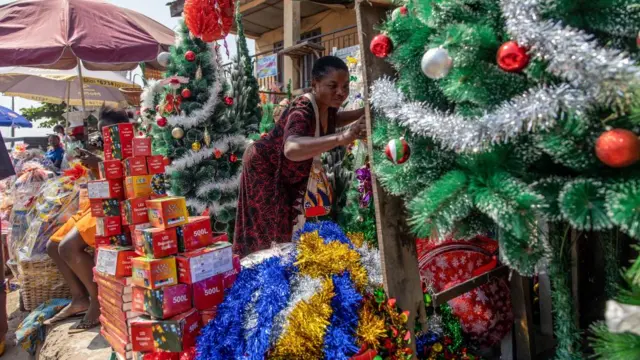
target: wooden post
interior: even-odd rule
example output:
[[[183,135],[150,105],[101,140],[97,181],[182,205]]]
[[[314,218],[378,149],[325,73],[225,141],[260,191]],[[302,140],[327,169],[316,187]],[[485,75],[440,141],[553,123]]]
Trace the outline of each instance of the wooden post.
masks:
[[[300,5],[301,7],[300,1],[290,0],[283,0],[284,12],[284,25],[283,30],[284,34],[283,43],[285,49],[290,47],[296,45],[300,37]],[[291,79],[294,88],[301,87],[300,80],[300,76],[297,64],[300,60],[285,56],[284,59],[284,79]]]
[[[380,250],[385,289],[390,297],[396,298],[398,306],[404,310],[409,310],[412,314],[409,319],[408,328],[413,331],[416,317],[424,327],[426,323],[426,311],[424,306],[416,252],[416,238],[409,233],[406,218],[403,201],[398,197],[392,196],[386,193],[375,176],[375,163],[373,163],[373,146],[370,140],[368,146],[368,153],[373,171],[372,180],[378,240]],[[363,99],[369,99],[369,88],[373,81],[384,75],[393,75],[394,71],[390,65],[383,60],[374,57],[368,49],[368,45],[377,32],[373,29],[385,16],[387,8],[383,6],[377,6],[365,0],[356,0],[356,13],[362,66],[364,70],[363,79],[365,85]],[[365,100],[365,112],[367,124],[367,135],[371,140],[374,118],[370,103]],[[415,340],[410,344],[415,351]]]

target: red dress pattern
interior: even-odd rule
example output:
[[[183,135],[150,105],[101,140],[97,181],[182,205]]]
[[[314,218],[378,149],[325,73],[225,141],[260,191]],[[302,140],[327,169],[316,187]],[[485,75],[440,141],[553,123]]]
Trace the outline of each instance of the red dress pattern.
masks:
[[[290,135],[309,137],[315,136],[315,113],[311,102],[303,95],[293,101],[281,116],[274,129],[263,138],[255,142],[247,148],[243,156],[243,168],[241,177],[234,238],[234,252],[243,257],[253,252],[269,248],[274,243],[290,242],[295,218],[301,213],[297,203],[305,191],[313,159],[295,162],[284,157],[284,144]],[[329,110],[327,133],[333,133],[335,128],[336,109]]]

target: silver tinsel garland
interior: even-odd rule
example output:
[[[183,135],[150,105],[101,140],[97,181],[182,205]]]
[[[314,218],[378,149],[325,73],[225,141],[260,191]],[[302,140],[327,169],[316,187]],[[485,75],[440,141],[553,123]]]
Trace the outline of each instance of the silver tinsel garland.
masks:
[[[544,0],[502,0],[501,4],[508,31],[519,44],[529,48],[532,55],[548,61],[548,71],[564,79],[567,83],[549,87],[540,86],[505,102],[492,111],[477,118],[466,118],[456,114],[444,113],[433,109],[421,102],[408,102],[390,79],[379,79],[372,85],[371,98],[373,105],[392,121],[404,126],[414,133],[436,139],[445,147],[460,152],[471,152],[484,150],[493,144],[508,142],[523,133],[540,131],[552,127],[560,113],[570,111],[577,114],[596,103],[607,104],[624,94],[631,85],[637,84],[640,79],[640,70],[628,56],[620,51],[599,46],[591,35],[553,21],[542,21],[539,8],[544,5]]]

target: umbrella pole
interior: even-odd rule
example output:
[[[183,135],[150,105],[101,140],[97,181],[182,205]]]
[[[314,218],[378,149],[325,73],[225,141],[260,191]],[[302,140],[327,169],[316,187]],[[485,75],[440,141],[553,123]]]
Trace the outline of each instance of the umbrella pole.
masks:
[[[81,97],[83,117],[84,130],[84,134],[85,146],[88,145],[89,133],[88,120],[86,117],[85,96],[84,91],[82,69],[82,65],[80,59],[77,58],[78,64],[78,69],[79,83],[81,91]]]
[[[12,137],[11,145],[12,150],[14,146],[14,144],[15,132],[15,128],[12,123],[11,130],[11,139]],[[11,109],[14,113],[15,111],[15,97],[12,96],[11,99]]]

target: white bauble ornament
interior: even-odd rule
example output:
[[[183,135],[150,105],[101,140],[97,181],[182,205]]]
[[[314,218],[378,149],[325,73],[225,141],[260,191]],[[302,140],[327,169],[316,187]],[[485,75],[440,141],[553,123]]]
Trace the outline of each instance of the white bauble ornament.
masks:
[[[421,62],[421,68],[424,74],[431,79],[440,79],[446,76],[449,72],[453,65],[453,59],[449,55],[447,50],[441,47],[429,49],[423,56]]]
[[[171,54],[168,52],[161,52],[157,57],[157,61],[160,65],[164,67],[168,66],[170,60]]]

